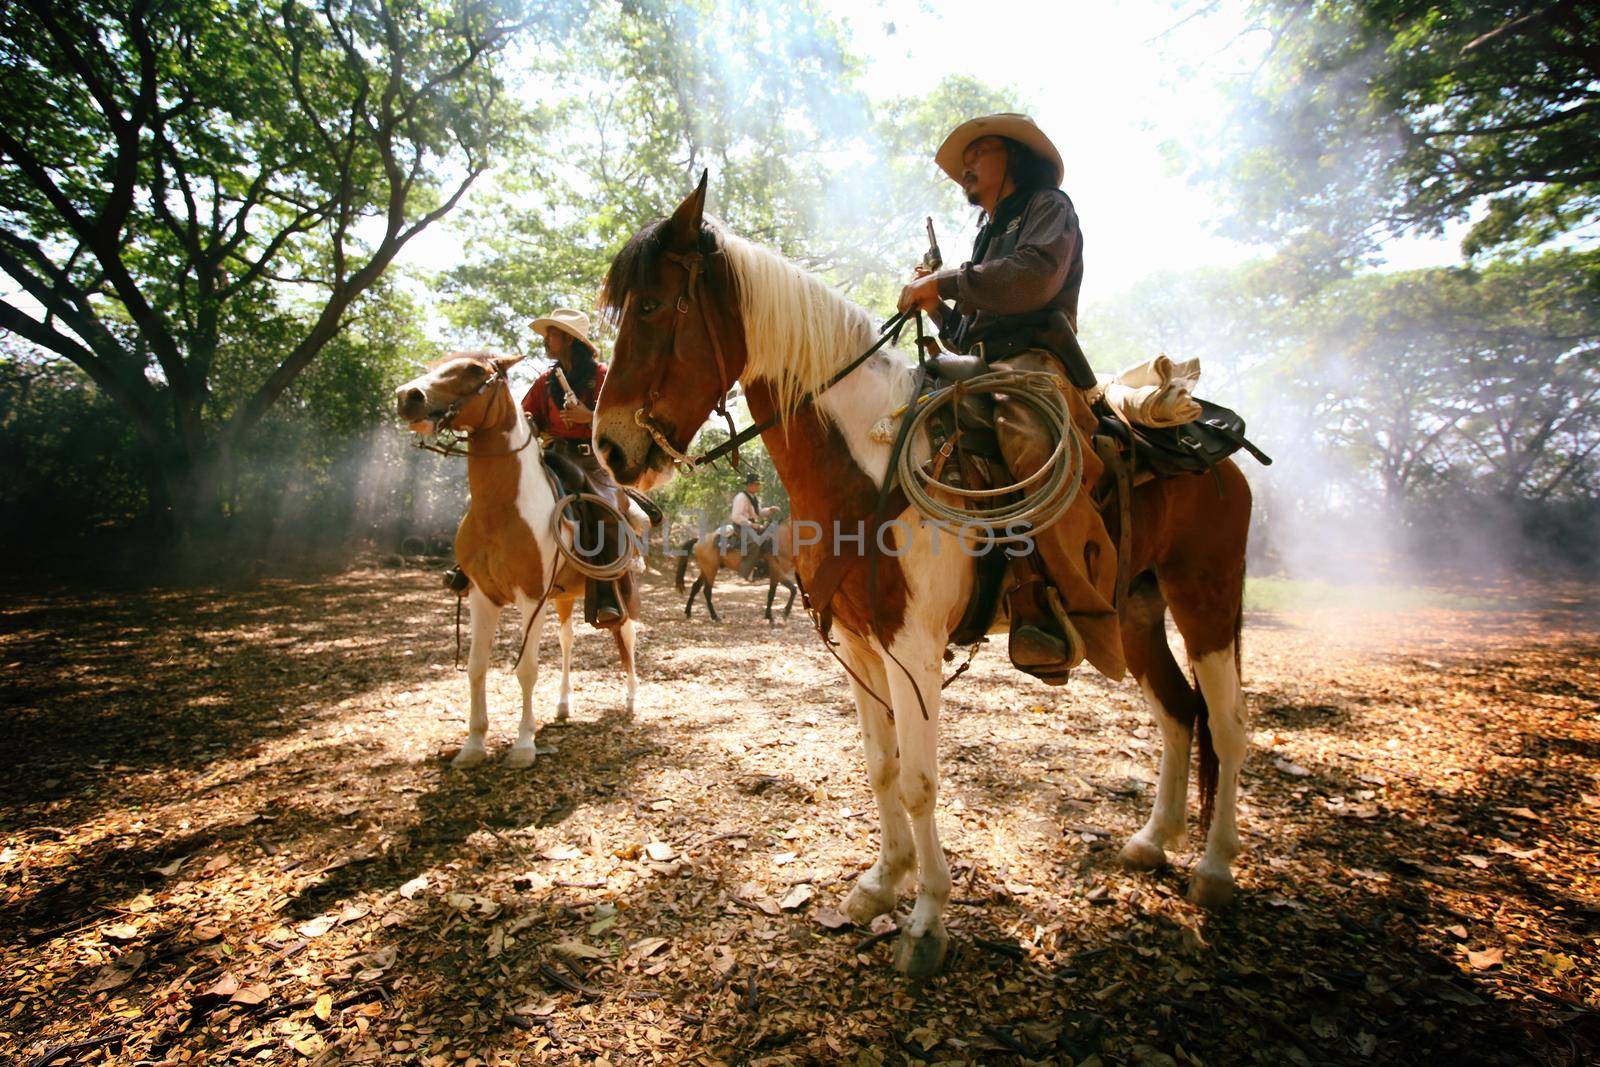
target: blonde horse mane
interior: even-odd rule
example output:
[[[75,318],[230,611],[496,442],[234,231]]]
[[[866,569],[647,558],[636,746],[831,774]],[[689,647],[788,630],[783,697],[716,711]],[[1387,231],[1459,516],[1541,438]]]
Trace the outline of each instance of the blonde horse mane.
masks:
[[[747,348],[746,376],[765,381],[773,388],[780,417],[790,416],[805,395],[821,387],[834,372],[873,343],[877,336],[870,315],[814,274],[753,243],[723,231],[717,234],[738,294]]]

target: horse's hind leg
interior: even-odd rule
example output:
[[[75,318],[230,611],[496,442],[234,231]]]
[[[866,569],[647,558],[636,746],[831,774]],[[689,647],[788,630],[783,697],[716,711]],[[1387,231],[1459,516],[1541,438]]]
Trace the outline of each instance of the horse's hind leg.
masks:
[[[1241,523],[1236,544],[1202,566],[1188,566],[1174,573],[1162,572],[1162,587],[1188,651],[1191,665],[1200,686],[1201,818],[1207,829],[1205,850],[1192,875],[1190,898],[1205,907],[1223,907],[1232,899],[1235,883],[1229,866],[1239,850],[1236,820],[1238,781],[1248,745],[1246,713],[1239,670],[1239,640],[1242,617],[1244,534]]]
[[[775,625],[775,621],[772,610],[772,606],[775,599],[775,595],[778,581],[775,576],[769,575],[769,584],[765,612],[765,617],[770,625]]]
[[[796,596],[797,590],[797,584],[791,579],[785,579],[784,584],[788,591],[788,598],[783,613],[786,620],[790,617],[792,610],[792,606]]]
[[[880,852],[876,861],[859,878],[843,904],[844,913],[859,926],[867,926],[875,917],[893,910],[902,884],[913,869],[915,854],[910,823],[897,788],[900,770],[898,745],[891,710],[871,693],[888,696],[887,680],[881,659],[846,635],[838,651],[859,679],[851,677],[852,692],[857,706],[870,785],[878,807],[880,827]]]
[[[486,680],[491,658],[495,633],[502,609],[491,601],[474,583],[468,595],[471,634],[467,670],[470,694],[470,706],[467,739],[452,762],[456,768],[468,768],[480,765],[487,759],[486,738],[488,723],[486,692]]]
[[[530,614],[536,602],[519,595],[518,602],[522,617],[523,636],[518,636],[522,654],[515,667],[520,685],[522,701],[522,711],[517,740],[507,754],[506,766],[513,769],[531,767],[536,759],[535,725],[532,702],[534,688],[537,680],[539,648],[544,609],[540,604],[536,614]]]
[[[1236,642],[1229,642],[1226,647],[1194,657],[1193,664],[1208,710],[1207,723],[1216,760],[1215,796],[1205,850],[1193,873],[1189,893],[1191,899],[1206,908],[1227,906],[1234,894],[1234,881],[1230,864],[1239,851],[1236,816],[1239,773],[1248,749],[1248,727],[1239,669]]]
[[[625,709],[626,718],[630,720],[634,717],[637,682],[635,655],[636,634],[634,621],[631,615],[614,632],[614,637],[620,658],[626,674],[627,690]]]
[[[1123,646],[1128,667],[1142,690],[1148,709],[1162,737],[1159,778],[1153,809],[1145,825],[1128,840],[1121,852],[1122,863],[1133,869],[1150,870],[1166,864],[1166,848],[1181,841],[1184,832],[1193,726],[1196,714],[1197,696],[1184,677],[1173,656],[1165,632],[1166,605],[1154,580],[1148,576],[1133,585],[1121,618]]]
[[[565,598],[557,601],[558,629],[561,663],[561,686],[555,717],[556,722],[563,723],[568,720],[570,709],[570,682],[572,647],[574,638],[573,617],[575,602],[572,598]]]
[[[692,609],[695,599],[699,595],[704,583],[704,576],[698,576],[690,588],[684,609],[685,618],[692,618]]]

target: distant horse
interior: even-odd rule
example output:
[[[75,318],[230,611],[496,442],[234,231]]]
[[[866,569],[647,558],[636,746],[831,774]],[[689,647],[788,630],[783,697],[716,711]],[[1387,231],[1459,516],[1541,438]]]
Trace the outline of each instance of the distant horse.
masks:
[[[705,179],[668,219],[648,225],[629,240],[610,266],[603,299],[619,322],[611,369],[598,401],[594,441],[619,481],[647,488],[672,476],[672,452],[682,452],[737,379],[755,420],[782,419],[761,436],[790,497],[792,522],[816,523],[825,536],[799,550],[797,571],[808,586],[847,532],[873,521],[891,449],[872,428],[908,402],[913,374],[905,361],[880,352],[830,388],[825,383],[878,339],[872,318],[815,276],[704,221]],[[1184,831],[1191,744],[1199,735],[1201,816],[1207,843],[1191,879],[1190,896],[1205,906],[1221,906],[1233,896],[1237,781],[1248,741],[1238,659],[1250,489],[1238,467],[1225,460],[1210,473],[1149,481],[1133,490],[1131,591],[1121,612],[1123,652],[1163,735],[1160,779],[1152,815],[1121,852],[1130,867],[1154,867]],[[920,871],[918,897],[895,954],[896,969],[918,977],[938,970],[949,942],[942,917],[952,886],[935,821],[942,654],[974,587],[974,564],[956,533],[906,511],[878,531],[896,550],[881,559],[871,595],[867,566],[853,566],[831,599],[840,655],[849,668],[865,744],[868,775],[880,813],[881,853],[843,902],[846,914],[859,925],[894,909],[902,883]],[[1166,643],[1164,618],[1169,605],[1200,687],[1192,689]],[[918,441],[914,456],[928,455],[927,442]]]
[[[692,555],[698,569],[698,575],[689,590],[684,610],[685,618],[691,618],[695,596],[703,593],[707,609],[713,622],[720,622],[712,597],[713,584],[721,568],[741,573],[744,556],[738,539],[734,537],[726,550],[719,547],[720,531],[714,530],[683,543],[676,575],[676,590],[684,593],[687,568]],[[793,531],[789,523],[783,522],[763,533],[761,540],[762,556],[767,568],[768,588],[765,617],[769,624],[776,625],[773,610],[776,590],[780,584],[788,590],[788,598],[782,613],[785,619],[790,616],[797,589],[794,579],[795,551]]]
[[[456,353],[396,389],[397,413],[415,432],[426,434],[446,428],[467,434],[470,505],[455,535],[455,556],[471,584],[468,600],[472,627],[467,669],[471,701],[467,740],[453,762],[456,767],[473,767],[487,760],[485,741],[488,726],[486,679],[496,628],[504,607],[514,602],[521,616],[519,659],[515,666],[522,690],[522,716],[518,736],[506,759],[507,767],[524,768],[535,763],[535,727],[531,703],[538,665],[539,636],[545,603],[554,602],[559,621],[562,677],[556,722],[568,719],[574,602],[584,593],[585,579],[557,551],[553,519],[557,496],[535,434],[510,389],[506,371],[522,357],[496,357],[481,353]],[[635,583],[626,602],[627,618],[612,631],[627,677],[626,713],[632,716],[637,686],[634,652],[638,596]],[[630,504],[628,513],[636,528],[645,520]]]

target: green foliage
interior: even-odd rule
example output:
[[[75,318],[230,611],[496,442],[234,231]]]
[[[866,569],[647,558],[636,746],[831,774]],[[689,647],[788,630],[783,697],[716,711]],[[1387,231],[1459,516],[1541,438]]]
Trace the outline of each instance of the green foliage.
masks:
[[[1271,39],[1259,69],[1233,89],[1231,114],[1200,172],[1227,189],[1237,211],[1230,228],[1238,236],[1290,245],[1311,259],[1350,262],[1372,251],[1385,236],[1406,232],[1438,233],[1446,222],[1474,219],[1465,250],[1537,246],[1600,220],[1600,9],[1588,4],[1474,3],[1469,0],[1388,0],[1384,2],[1261,0],[1254,7],[1257,24]]]
[[[449,319],[472,341],[515,349],[527,345],[527,323],[556,304],[590,308],[611,257],[626,237],[676,204],[704,168],[710,168],[712,212],[741,234],[820,272],[883,310],[925,248],[922,216],[944,218],[952,257],[967,243],[947,223],[961,211],[960,191],[932,166],[931,153],[950,128],[971,115],[1016,106],[1014,100],[968,78],[949,78],[926,96],[888,102],[874,111],[853,84],[859,61],[845,49],[839,26],[815,4],[701,4],[599,4],[571,48],[541,54],[528,78],[547,94],[542,134],[523,143],[465,215],[467,260],[443,276]]]
[[[296,0],[266,8],[244,0],[121,6],[100,2],[66,6],[25,0],[0,11],[0,86],[13,110],[0,135],[0,266],[13,285],[0,308],[0,326],[39,348],[77,363],[131,422],[157,461],[149,499],[180,523],[214,514],[229,460],[253,428],[340,332],[353,306],[410,240],[450,210],[488,164],[492,143],[522,120],[504,98],[496,59],[529,26],[560,28],[572,15],[559,3],[528,13],[519,0],[341,0],[308,8]]]
[[[1327,469],[1349,478],[1344,499],[1361,499],[1375,487],[1395,505],[1408,506],[1438,495],[1483,494],[1497,499],[1542,502],[1600,497],[1600,292],[1592,257],[1563,249],[1523,261],[1496,262],[1483,267],[1363,274],[1304,293],[1270,261],[1229,270],[1152,277],[1121,299],[1098,310],[1084,341],[1106,371],[1165,351],[1176,358],[1201,357],[1205,370],[1203,393],[1240,407],[1255,424],[1257,440],[1293,467],[1311,464],[1302,444],[1310,441],[1339,461]]]

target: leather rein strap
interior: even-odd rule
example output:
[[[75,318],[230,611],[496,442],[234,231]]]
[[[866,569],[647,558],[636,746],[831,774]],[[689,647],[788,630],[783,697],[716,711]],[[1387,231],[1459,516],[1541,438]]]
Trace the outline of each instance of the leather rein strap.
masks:
[[[443,445],[419,439],[416,447],[446,456],[486,458],[503,458],[519,453],[528,447],[538,436],[530,424],[528,438],[520,445],[501,453],[489,453],[475,452],[458,447],[461,435],[453,427],[453,422],[467,404],[493,387],[504,385],[515,408],[515,397],[511,394],[509,377],[497,367],[478,389],[459,398],[446,408],[435,422],[435,437],[441,432],[448,431],[457,436]],[[469,441],[479,430],[468,430],[464,435]]]

